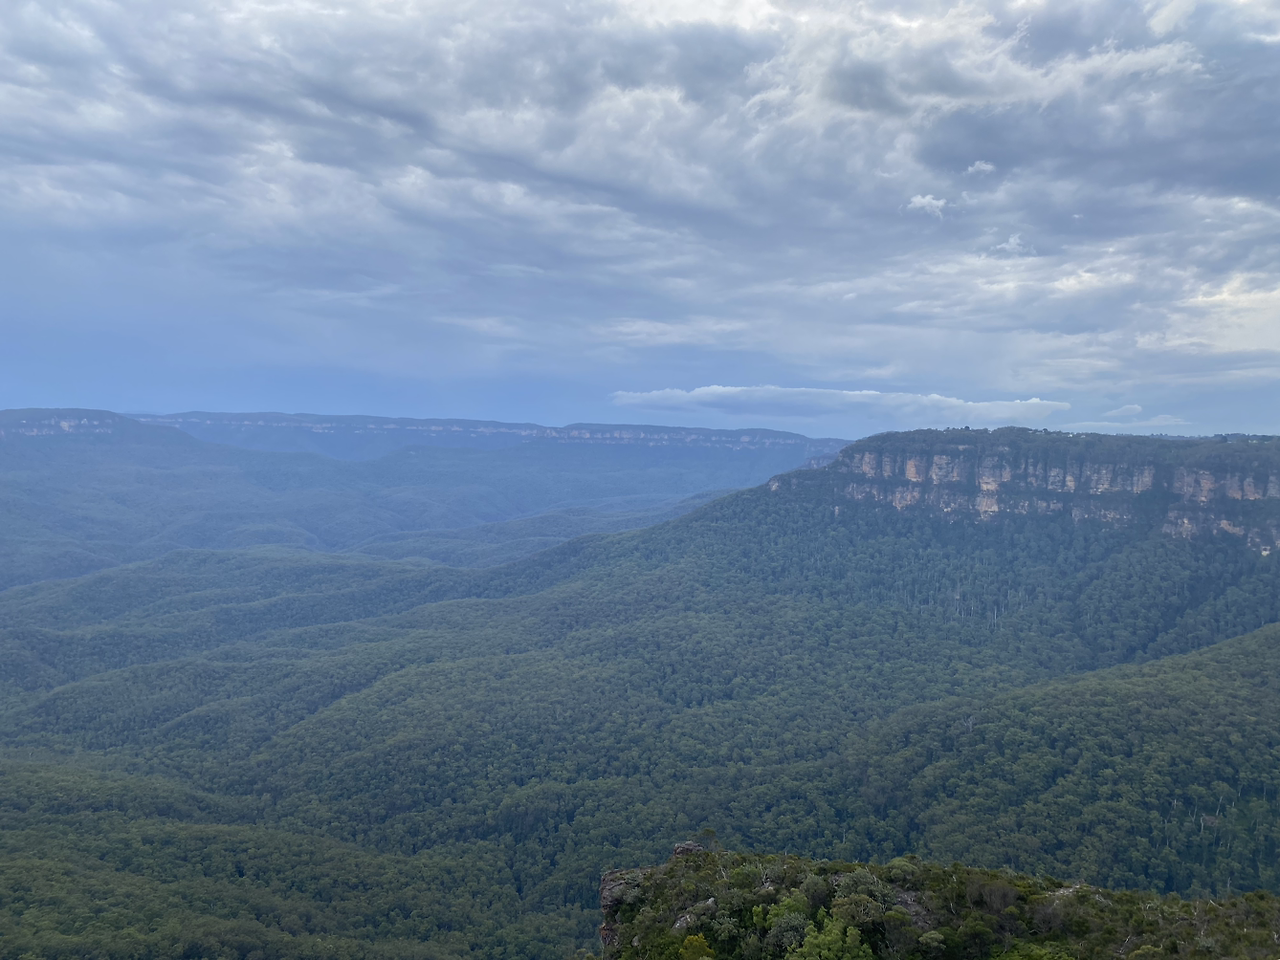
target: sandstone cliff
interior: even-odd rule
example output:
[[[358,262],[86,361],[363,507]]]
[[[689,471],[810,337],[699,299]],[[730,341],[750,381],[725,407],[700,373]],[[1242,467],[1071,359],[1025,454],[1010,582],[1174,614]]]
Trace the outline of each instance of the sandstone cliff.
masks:
[[[1185,537],[1213,533],[1241,536],[1265,554],[1275,547],[1280,533],[1280,438],[1235,436],[1204,439],[1122,437],[1003,428],[998,430],[917,431],[874,436],[846,447],[830,466],[780,476],[769,482],[770,490],[814,488],[829,490],[838,516],[842,500],[883,502],[901,510],[922,509],[987,521],[1002,515],[1066,513],[1077,519],[1112,523],[1153,522],[1166,534]]]

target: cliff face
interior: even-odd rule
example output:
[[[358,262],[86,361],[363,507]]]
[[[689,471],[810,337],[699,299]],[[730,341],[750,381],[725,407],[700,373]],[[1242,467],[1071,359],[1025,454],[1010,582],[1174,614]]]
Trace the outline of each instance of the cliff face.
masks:
[[[0,410],[0,442],[57,436],[92,436],[114,438],[146,438],[155,434],[131,418],[103,410]]]
[[[0,440],[34,437],[61,436],[92,434],[96,435],[117,433],[123,428],[127,429],[131,422],[124,418],[106,411],[84,410],[13,410],[0,412]]]
[[[1186,537],[1214,532],[1240,536],[1265,554],[1275,547],[1280,533],[1280,439],[1264,437],[1231,437],[1203,440],[1050,433],[1006,427],[1000,430],[919,431],[875,436],[849,446],[826,468],[773,478],[770,490],[829,487],[839,514],[839,500],[868,500],[889,504],[901,510],[922,509],[985,521],[1003,515],[1068,513],[1076,520],[1098,520],[1111,523],[1154,522],[1167,534]]]

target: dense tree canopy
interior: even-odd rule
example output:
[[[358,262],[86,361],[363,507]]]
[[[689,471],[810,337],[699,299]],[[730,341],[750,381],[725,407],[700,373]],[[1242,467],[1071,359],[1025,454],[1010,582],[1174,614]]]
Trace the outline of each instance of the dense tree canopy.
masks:
[[[1221,897],[1277,885],[1277,631],[1264,625],[1280,620],[1280,555],[1216,522],[1186,537],[1166,530],[1168,495],[1111,511],[1001,512],[980,517],[848,496],[846,480],[858,446],[834,465],[720,499],[672,522],[629,533],[581,538],[500,568],[463,570],[284,549],[186,550],[72,579],[0,592],[0,791],[7,884],[0,905],[0,956],[111,955],[117,942],[152,956],[557,956],[594,944],[596,878],[609,867],[656,862],[677,840],[711,827],[732,847],[883,863],[906,853],[1139,890]],[[1143,462],[1185,455],[1196,469],[1280,473],[1273,443],[1109,440],[1096,444]],[[829,931],[814,916],[813,955],[878,946]],[[1267,522],[1280,500],[1253,499],[1249,522]],[[1023,430],[1014,438],[1052,448],[1055,438]],[[867,441],[865,450],[914,442],[891,436]]]
[[[1275,931],[1280,930],[1280,899],[1260,892],[1214,900],[1189,901],[1142,892],[1121,892],[1004,870],[980,870],[954,863],[948,866],[911,857],[895,858],[882,865],[824,860],[816,862],[793,856],[735,854],[687,843],[663,866],[608,873],[601,885],[605,955],[610,960],[717,958],[721,960],[875,960],[879,958],[963,960],[1004,957],[1016,960],[1090,960],[1123,956],[1149,960],[1172,956],[1208,958],[1269,958],[1275,954]]]

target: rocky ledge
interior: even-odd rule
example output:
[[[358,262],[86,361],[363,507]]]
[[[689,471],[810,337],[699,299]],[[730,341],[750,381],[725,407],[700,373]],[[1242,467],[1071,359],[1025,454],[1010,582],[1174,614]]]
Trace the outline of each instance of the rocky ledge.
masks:
[[[995,430],[950,430],[881,434],[850,445],[829,466],[775,477],[768,486],[772,490],[815,488],[829,490],[838,516],[841,500],[882,502],[901,510],[917,508],[986,521],[1005,514],[1066,512],[1076,519],[1118,523],[1154,519],[1166,534],[1187,537],[1210,532],[1245,537],[1253,547],[1269,554],[1280,536],[1280,438],[1241,436],[1187,439],[1056,433],[1016,428]]]

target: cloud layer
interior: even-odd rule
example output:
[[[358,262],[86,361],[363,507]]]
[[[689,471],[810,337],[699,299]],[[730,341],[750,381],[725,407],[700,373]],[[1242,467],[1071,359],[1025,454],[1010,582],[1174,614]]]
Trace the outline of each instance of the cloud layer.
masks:
[[[1280,368],[1280,5],[1273,2],[851,3],[487,0],[483,3],[400,0],[19,1],[0,13],[0,242],[15,311],[8,323],[43,371],[65,367],[69,391],[102,349],[77,361],[67,342],[117,342],[122,358],[142,344],[169,365],[293,370],[316,398],[326,378],[367,377],[469,385],[503,382],[528,412],[551,420],[558,395],[607,411],[610,397],[647,396],[650,408],[790,415],[802,395],[813,409],[951,422],[964,396],[999,419],[1046,415],[1050,424],[1134,405],[1208,429],[1229,429],[1244,398],[1271,390]],[[776,382],[803,390],[712,395],[722,383]],[[188,405],[167,386],[151,407]]]
[[[705,413],[710,410],[740,416],[767,415],[805,418],[863,408],[906,422],[923,421],[950,424],[1023,424],[1041,421],[1052,414],[1070,410],[1070,403],[1033,398],[1022,400],[968,401],[948,396],[857,390],[783,387],[765,385],[756,387],[706,386],[691,390],[669,389],[639,393],[620,391],[612,395],[615,404],[653,410]]]

